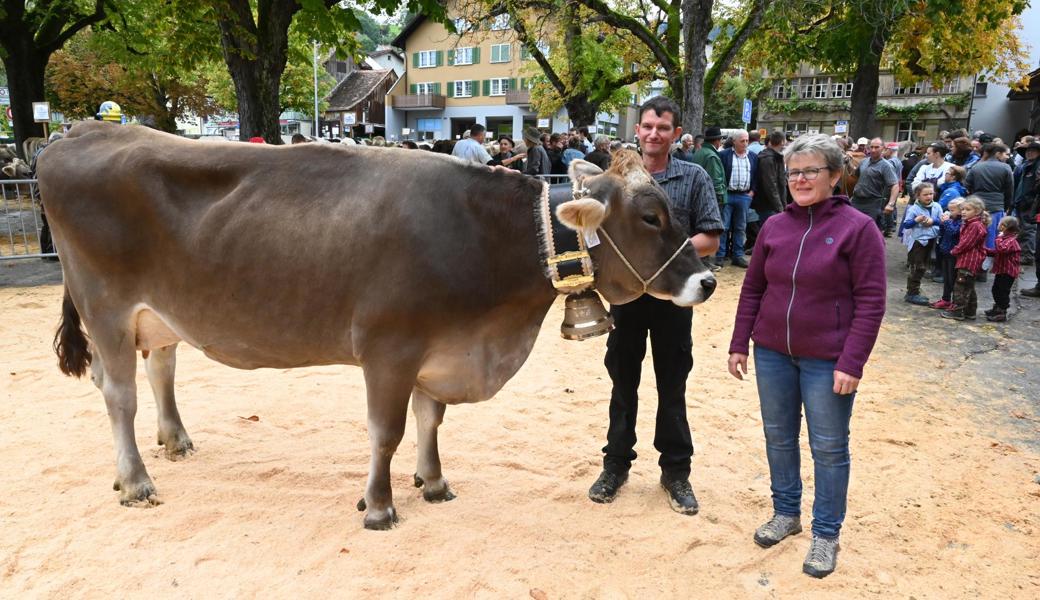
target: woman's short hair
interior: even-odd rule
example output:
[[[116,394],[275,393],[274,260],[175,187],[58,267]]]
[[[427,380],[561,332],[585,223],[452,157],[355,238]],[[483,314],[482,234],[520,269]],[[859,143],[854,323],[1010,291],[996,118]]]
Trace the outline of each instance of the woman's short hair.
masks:
[[[966,176],[966,170],[964,167],[957,165],[952,165],[948,171],[953,172],[955,181],[963,182]]]
[[[832,174],[841,173],[843,165],[844,155],[838,145],[828,136],[824,134],[807,134],[798,137],[787,146],[783,153],[786,165],[792,157],[800,155],[814,154],[823,158],[827,167]]]
[[[603,134],[600,134],[595,137],[594,144],[594,148],[600,148],[607,149],[609,146],[611,141],[609,137]]]

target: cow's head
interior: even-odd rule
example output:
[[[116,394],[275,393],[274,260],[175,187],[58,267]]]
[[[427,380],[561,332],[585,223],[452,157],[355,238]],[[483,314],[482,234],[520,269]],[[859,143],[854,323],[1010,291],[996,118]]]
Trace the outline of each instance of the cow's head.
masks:
[[[642,158],[633,151],[622,150],[615,154],[610,168],[605,172],[593,164],[580,160],[571,161],[569,175],[577,190],[582,190],[582,197],[559,205],[556,212],[559,221],[589,238],[598,235],[601,242],[588,250],[596,265],[596,289],[613,305],[632,301],[644,293],[644,281],[651,279],[663,265],[668,265],[647,287],[646,292],[658,298],[669,300],[680,306],[690,306],[707,300],[715,289],[716,281],[709,268],[699,258],[683,232],[676,226],[668,198],[643,166]]]

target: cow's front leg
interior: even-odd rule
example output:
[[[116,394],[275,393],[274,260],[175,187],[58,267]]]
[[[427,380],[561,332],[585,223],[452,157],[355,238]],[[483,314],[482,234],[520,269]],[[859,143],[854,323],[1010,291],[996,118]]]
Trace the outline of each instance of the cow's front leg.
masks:
[[[136,386],[136,352],[133,347],[125,344],[125,339],[133,339],[133,335],[121,334],[112,336],[116,340],[106,340],[100,335],[95,334],[95,348],[103,360],[101,386],[112,428],[115,442],[117,475],[113,488],[120,492],[120,503],[126,506],[159,504],[156,489],[144,466],[135,440],[134,421],[137,409]]]
[[[145,361],[149,381],[157,404],[158,426],[158,444],[164,446],[165,454],[169,460],[174,461],[184,458],[194,451],[194,446],[183,425],[175,402],[174,386],[177,344],[150,351]]]
[[[365,363],[364,368],[367,392],[368,426],[371,449],[371,462],[364,500],[359,504],[359,508],[365,509],[364,526],[368,529],[383,530],[392,528],[398,519],[392,500],[392,491],[390,483],[390,466],[392,458],[403,436],[407,415],[408,399],[418,371],[418,367],[407,361],[391,361],[381,360],[374,363]],[[387,354],[393,355],[396,350],[387,348]]]
[[[437,436],[438,427],[443,421],[446,406],[416,388],[413,392],[412,405],[416,419],[418,444],[417,469],[415,476],[415,486],[423,488],[423,496],[426,501],[435,503],[449,501],[455,498],[447,482],[443,477],[439,455]]]

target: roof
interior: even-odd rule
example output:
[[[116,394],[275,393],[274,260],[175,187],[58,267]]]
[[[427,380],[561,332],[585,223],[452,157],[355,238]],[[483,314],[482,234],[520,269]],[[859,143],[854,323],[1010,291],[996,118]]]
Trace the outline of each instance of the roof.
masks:
[[[399,49],[388,47],[382,47],[367,55],[371,58],[377,58],[388,54],[392,54],[398,57],[398,58],[402,58],[402,53]]]
[[[1011,100],[1024,100],[1040,98],[1040,68],[1029,73],[1028,78],[1028,83],[1027,88],[1022,90],[1013,88],[1009,91],[1007,97]]]
[[[426,19],[426,17],[420,13],[414,16],[409,22],[405,24],[400,33],[391,41],[391,45],[397,48],[404,49],[406,40]]]
[[[369,96],[378,85],[393,74],[394,70],[358,70],[351,73],[333,88],[328,97],[329,106],[326,111],[345,111],[354,109],[357,104]]]

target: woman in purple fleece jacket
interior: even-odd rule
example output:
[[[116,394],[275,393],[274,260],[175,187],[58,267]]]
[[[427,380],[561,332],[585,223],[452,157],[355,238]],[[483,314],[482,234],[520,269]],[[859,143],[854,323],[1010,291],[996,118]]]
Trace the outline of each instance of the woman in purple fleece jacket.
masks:
[[[740,296],[730,349],[729,372],[740,380],[746,374],[750,340],[754,340],[756,374],[770,471],[774,516],[754,532],[755,543],[767,548],[800,531],[801,495],[799,436],[803,404],[814,463],[815,497],[813,507],[812,542],[802,570],[809,575],[822,578],[835,570],[838,538],[845,515],[850,466],[848,445],[851,411],[857,387],[879,331],[885,308],[886,281],[883,240],[873,220],[851,206],[846,196],[830,196],[842,172],[842,151],[825,135],[804,135],[795,140],[784,152],[792,201],[784,212],[767,220],[761,229]]]

